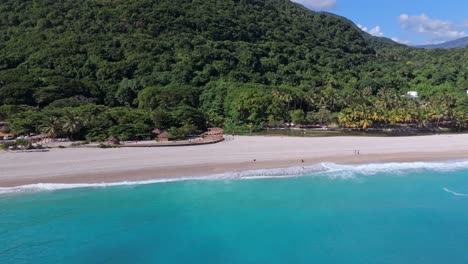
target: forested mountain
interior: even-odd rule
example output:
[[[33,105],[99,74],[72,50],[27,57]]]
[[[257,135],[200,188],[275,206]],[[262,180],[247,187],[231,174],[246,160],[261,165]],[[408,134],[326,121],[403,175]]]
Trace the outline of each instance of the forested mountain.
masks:
[[[40,0],[5,0],[0,3],[0,105],[0,119],[7,119],[14,133],[47,132],[54,124],[62,126],[67,118],[81,124],[73,131],[57,131],[79,138],[103,138],[111,134],[127,134],[121,137],[129,137],[137,135],[128,131],[150,131],[151,127],[171,128],[175,135],[203,129],[207,126],[223,126],[229,130],[244,130],[248,127],[258,128],[281,125],[293,119],[302,123],[324,122],[323,115],[329,122],[338,121],[336,114],[356,105],[372,105],[382,91],[398,96],[409,90],[418,90],[422,98],[431,98],[437,95],[452,95],[460,99],[468,86],[467,49],[427,51],[408,47],[383,39],[374,38],[359,30],[353,23],[336,15],[311,11],[285,0]]]
[[[438,48],[443,49],[460,48],[464,48],[468,47],[468,37],[463,37],[465,38],[455,39],[457,40],[448,41],[443,43],[430,45],[425,45],[415,46],[419,48],[430,49],[436,49]]]

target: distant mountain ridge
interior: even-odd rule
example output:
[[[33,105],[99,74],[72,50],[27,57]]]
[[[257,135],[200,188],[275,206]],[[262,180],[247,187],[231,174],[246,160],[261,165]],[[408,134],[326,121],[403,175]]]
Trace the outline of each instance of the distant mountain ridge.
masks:
[[[438,44],[428,45],[422,45],[416,46],[417,48],[432,49],[444,49],[459,48],[463,48],[468,47],[468,37],[464,37],[462,38]]]

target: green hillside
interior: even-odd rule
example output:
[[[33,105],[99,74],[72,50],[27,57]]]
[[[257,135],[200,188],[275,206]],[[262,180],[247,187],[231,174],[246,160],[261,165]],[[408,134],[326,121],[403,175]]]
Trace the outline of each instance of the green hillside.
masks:
[[[0,90],[0,119],[7,119],[14,133],[42,132],[49,130],[54,122],[61,128],[67,118],[75,118],[79,125],[74,131],[60,129],[54,134],[64,134],[78,138],[103,138],[113,134],[144,137],[148,134],[125,134],[121,131],[150,131],[151,127],[171,128],[173,135],[182,137],[191,131],[203,130],[207,126],[223,126],[230,130],[245,130],[249,126],[259,129],[268,126],[278,126],[290,121],[305,123],[325,122],[338,122],[338,113],[354,109],[356,105],[378,108],[375,103],[383,91],[398,97],[410,90],[418,90],[422,99],[430,100],[439,96],[448,96],[457,102],[463,101],[464,89],[468,88],[467,49],[426,51],[407,47],[388,40],[370,37],[346,19],[327,13],[317,13],[285,0],[88,0],[6,0],[0,3]],[[108,121],[94,123],[86,119],[91,116]],[[34,121],[27,119],[36,114]],[[87,116],[81,112],[94,112]],[[51,117],[58,119],[52,123]]]

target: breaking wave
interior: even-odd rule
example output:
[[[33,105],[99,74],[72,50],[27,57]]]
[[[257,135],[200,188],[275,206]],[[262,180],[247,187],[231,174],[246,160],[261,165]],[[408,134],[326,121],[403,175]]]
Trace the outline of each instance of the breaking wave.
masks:
[[[458,160],[460,161],[437,162],[419,162],[397,163],[385,163],[354,165],[343,165],[332,163],[322,163],[310,166],[300,166],[285,168],[253,170],[236,171],[210,175],[201,177],[183,177],[167,179],[159,179],[143,181],[130,181],[110,183],[76,184],[42,183],[14,187],[0,188],[0,194],[21,193],[82,188],[100,188],[120,186],[142,185],[182,181],[203,180],[247,180],[271,178],[286,178],[303,176],[324,177],[332,179],[351,179],[385,173],[390,173],[399,175],[403,175],[425,170],[443,172],[454,171],[464,169],[468,169],[468,160]],[[465,194],[454,192],[444,187],[444,190],[458,196],[464,196]]]
[[[325,169],[321,164],[312,166],[296,167],[271,169],[236,171],[229,172],[199,177],[183,177],[167,179],[160,179],[141,181],[129,181],[110,183],[75,184],[47,183],[43,183],[4,188],[0,187],[0,194],[28,192],[48,191],[83,188],[100,188],[121,186],[142,185],[194,180],[226,180],[247,179],[251,179],[287,177],[292,177],[319,172]]]
[[[380,163],[356,165],[342,165],[331,163],[326,163],[322,164],[329,170],[319,174],[333,178],[354,178],[364,176],[370,176],[385,173],[390,173],[394,175],[404,175],[424,171],[447,172],[468,169],[468,160],[453,160],[455,161],[439,162],[418,162],[396,163]]]

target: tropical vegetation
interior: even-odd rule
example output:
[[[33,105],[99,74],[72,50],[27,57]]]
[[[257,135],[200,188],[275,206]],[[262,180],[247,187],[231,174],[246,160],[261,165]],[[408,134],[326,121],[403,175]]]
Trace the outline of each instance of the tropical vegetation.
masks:
[[[335,124],[352,129],[385,128],[431,128],[446,127],[459,130],[467,127],[468,49],[426,50],[408,47],[383,38],[371,37],[345,18],[328,13],[311,11],[286,0],[192,0],[129,0],[125,1],[69,0],[4,0],[0,5],[0,120],[9,122],[9,130],[16,134],[45,133],[51,136],[78,139],[101,140],[113,135],[121,140],[148,137],[153,128],[169,129],[175,139],[202,131],[211,126],[220,126],[230,131],[249,131],[292,124]],[[419,99],[412,99],[405,96],[408,91],[418,91]]]

